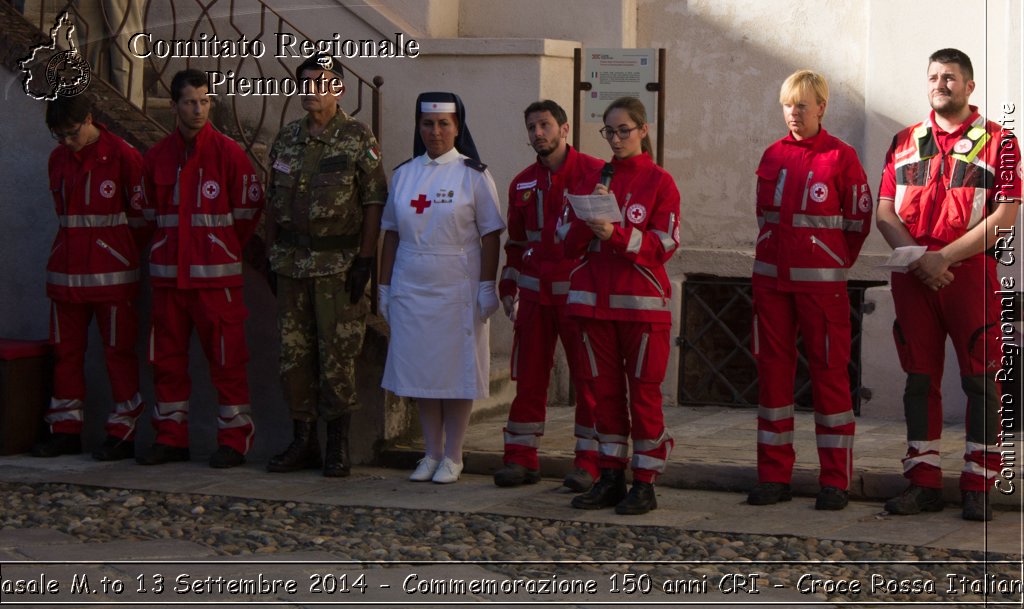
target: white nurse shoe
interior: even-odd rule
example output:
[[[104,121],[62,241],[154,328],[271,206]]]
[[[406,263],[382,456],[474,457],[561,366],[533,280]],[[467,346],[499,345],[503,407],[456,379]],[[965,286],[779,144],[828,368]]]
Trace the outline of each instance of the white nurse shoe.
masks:
[[[419,481],[417,482],[429,481],[433,478],[441,461],[426,456],[418,461],[418,466],[409,477],[409,481]]]
[[[449,458],[445,457],[441,461],[432,478],[433,483],[446,484],[453,483],[457,481],[463,468],[463,464],[457,464]]]

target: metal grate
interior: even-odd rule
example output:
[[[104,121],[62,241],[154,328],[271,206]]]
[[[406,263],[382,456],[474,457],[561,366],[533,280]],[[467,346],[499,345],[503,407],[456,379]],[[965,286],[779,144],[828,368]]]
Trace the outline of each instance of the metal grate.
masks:
[[[689,275],[683,284],[681,336],[676,339],[681,349],[680,363],[679,404],[684,405],[718,405],[756,407],[758,403],[758,385],[756,361],[750,350],[752,326],[752,288],[749,279],[723,278],[704,275]],[[875,282],[848,282],[851,311],[851,358],[849,369],[852,402],[855,414],[860,414],[861,399],[871,397],[861,386],[861,342],[866,288],[882,284]],[[797,368],[794,400],[798,409],[812,410],[812,395],[807,361],[802,348],[802,340],[798,338]]]

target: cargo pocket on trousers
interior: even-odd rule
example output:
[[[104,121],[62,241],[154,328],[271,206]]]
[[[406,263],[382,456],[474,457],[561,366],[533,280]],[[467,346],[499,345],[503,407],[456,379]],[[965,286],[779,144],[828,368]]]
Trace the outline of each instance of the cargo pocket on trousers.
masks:
[[[242,300],[243,296],[241,288],[223,288],[227,304],[219,309],[214,347],[216,364],[223,368],[230,368],[240,365],[244,365],[249,359],[245,331],[245,321],[248,317],[248,312]]]
[[[361,351],[365,332],[365,323],[369,310],[369,298],[362,298],[355,304],[351,304],[349,294],[345,287],[345,282],[338,280],[330,305],[331,309],[323,310],[334,310],[334,330],[331,338],[332,350],[338,357],[349,358],[356,358]],[[326,303],[318,303],[318,308],[322,304],[327,307]]]
[[[640,337],[640,341],[636,353],[636,359],[631,368],[627,368],[627,372],[639,380],[644,382],[661,383],[665,376],[669,354],[669,340],[670,328],[666,326],[650,326]]]

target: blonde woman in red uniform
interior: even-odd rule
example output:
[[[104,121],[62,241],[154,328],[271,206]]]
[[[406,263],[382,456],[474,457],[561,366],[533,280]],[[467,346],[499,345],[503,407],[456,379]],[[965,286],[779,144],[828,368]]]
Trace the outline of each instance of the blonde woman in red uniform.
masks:
[[[563,230],[567,258],[586,254],[582,263],[573,271],[568,299],[569,313],[580,318],[586,364],[584,373],[592,378],[597,407],[596,420],[599,448],[600,478],[590,491],[574,498],[571,505],[580,509],[598,509],[614,506],[618,514],[643,514],[657,507],[653,484],[657,475],[663,472],[674,443],[665,428],[660,387],[667,367],[671,318],[669,281],[664,265],[678,248],[680,197],[673,178],[653,162],[644,105],[637,99],[628,97],[615,100],[605,112],[601,133],[609,143],[614,156],[601,172],[588,178],[596,194],[614,193],[624,219],[620,222],[572,220]],[[633,471],[633,485],[627,495],[625,477],[627,462]],[[629,462],[628,439],[633,438],[633,457]]]

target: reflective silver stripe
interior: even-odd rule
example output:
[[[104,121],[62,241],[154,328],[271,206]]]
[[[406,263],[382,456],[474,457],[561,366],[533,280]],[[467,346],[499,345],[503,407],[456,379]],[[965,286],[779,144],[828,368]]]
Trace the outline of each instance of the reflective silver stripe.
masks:
[[[155,220],[157,216],[156,214],[156,210],[151,208],[146,208],[142,210],[142,214],[144,219],[151,222]]]
[[[570,282],[566,281],[562,282],[551,282],[551,291],[553,295],[565,295],[569,293],[570,286]]]
[[[129,438],[133,435],[138,417],[142,414],[142,398],[137,392],[131,399],[121,402],[116,403],[114,411],[108,418],[107,425],[120,425],[128,428],[128,432],[122,437]]]
[[[592,438],[577,438],[574,447],[574,452],[580,452],[584,451],[591,452],[598,452],[600,447],[600,446],[597,440]]]
[[[127,223],[129,227],[134,228],[140,228],[145,227],[147,223],[145,218],[136,217],[132,217],[127,219]]]
[[[753,334],[753,353],[755,356],[759,355],[759,338],[758,321],[758,317],[756,313],[753,316],[753,326],[752,330]]]
[[[193,214],[191,217],[191,226],[196,227],[226,227],[234,225],[232,214]],[[250,211],[248,210],[239,210],[242,211]]]
[[[226,365],[226,353],[225,338],[223,334],[220,337],[220,364],[222,367]]]
[[[766,223],[779,223],[781,215],[779,211],[768,211],[763,213],[762,217]]]
[[[523,241],[511,240],[511,239],[506,242],[507,245],[512,245],[520,247],[525,247],[529,246],[527,241]]]
[[[85,205],[88,206],[91,204],[91,183],[92,171],[87,172],[87,178],[85,186]]]
[[[76,421],[80,422],[83,420],[84,402],[79,399],[67,399],[51,398],[50,405],[48,410],[44,418],[45,422],[51,425],[55,423],[69,421]]]
[[[59,226],[66,228],[83,228],[106,227],[120,226],[128,223],[127,215],[123,212],[112,214],[94,214],[72,215],[58,215]]]
[[[787,173],[787,169],[781,169],[778,176],[775,188],[773,203],[776,207],[780,207],[782,202],[782,197]]]
[[[663,247],[666,252],[671,251],[675,248],[676,244],[674,240],[671,235],[662,231],[651,229],[652,233],[658,236]]]
[[[976,452],[988,452],[995,453],[1000,452],[1003,447],[996,445],[987,445],[969,441],[965,443],[965,452],[969,454]]]
[[[792,419],[795,411],[793,403],[778,407],[769,407],[759,404],[757,416],[761,419],[767,421],[776,421]]]
[[[574,426],[574,436],[578,438],[596,438],[597,436],[596,428],[592,427],[588,427],[576,424]]]
[[[517,285],[522,288],[528,289],[539,292],[540,290],[540,281],[538,278],[526,275],[520,274],[517,281]]]
[[[537,188],[536,193],[537,194],[535,211],[536,215],[538,228],[543,230],[544,224],[544,214],[543,191]],[[550,176],[549,178],[549,187],[550,185]]]
[[[762,430],[758,430],[757,435],[757,443],[761,444],[777,446],[790,445],[793,443],[793,432],[791,431],[778,433]]]
[[[537,435],[529,434],[513,434],[506,431],[503,435],[505,445],[515,445],[536,448],[539,446],[539,438]]]
[[[179,402],[158,402],[155,410],[152,415],[152,418],[157,421],[169,421],[177,423],[187,423],[189,403],[188,401],[181,401]]]
[[[164,214],[156,216],[156,222],[158,227],[162,228],[177,227],[179,224],[179,218],[177,214]]]
[[[240,191],[240,205],[245,207],[246,203],[246,199],[248,191],[248,181],[249,175],[244,173],[242,187]]]
[[[219,417],[230,419],[240,415],[251,413],[251,406],[247,403],[242,404],[232,405],[219,405],[218,410]]]
[[[808,174],[803,193],[801,206],[801,210],[806,210],[808,196],[810,188],[814,173],[809,171]]]
[[[629,437],[624,435],[607,434],[603,434],[597,433],[598,440],[603,444],[608,443],[613,443],[624,444],[628,443]]]
[[[593,292],[582,291],[578,290],[570,290],[568,294],[567,303],[570,304],[579,304],[592,306],[596,306],[597,295]]]
[[[655,289],[663,298],[665,296],[665,292],[658,280],[650,269],[634,262],[633,267],[644,276],[644,277]]]
[[[840,265],[845,265],[845,261],[840,257],[830,248],[822,241],[815,236],[811,236],[811,243],[821,248],[828,255]]]
[[[545,422],[518,422],[508,421],[505,427],[507,431],[517,435],[528,434],[543,435],[545,427]]]
[[[133,397],[128,400],[115,403],[115,412],[119,414],[124,414],[133,412],[142,405],[142,396],[137,392]]]
[[[79,287],[100,287],[127,284],[139,281],[139,271],[137,269],[128,271],[94,274],[76,274],[72,275],[49,271],[47,273],[47,282],[56,286]]]
[[[152,263],[150,265],[150,273],[152,277],[167,278],[173,278],[177,276],[177,265],[164,265]]]
[[[570,229],[571,225],[570,223],[565,223],[556,229],[555,233],[559,240],[564,240],[567,234]]]
[[[123,255],[111,246],[101,239],[96,239],[96,244],[102,249],[103,249],[113,256],[119,261],[126,266],[130,266],[129,260]]]
[[[847,275],[847,269],[843,268],[833,268],[829,269],[817,268],[792,268],[790,271],[790,279],[793,281],[805,281],[814,282],[818,281],[825,282],[831,282],[846,281]]]
[[[543,232],[539,231],[525,230],[529,242],[540,242],[542,237],[542,233]]]
[[[772,230],[767,230],[769,231],[766,231],[762,234],[756,239],[755,246],[759,244],[763,241],[770,237],[772,233]]]
[[[863,220],[854,220],[844,219],[843,222],[842,229],[847,232],[861,232],[863,229]]]
[[[113,347],[116,346],[116,339],[117,329],[116,325],[117,317],[117,305],[112,305],[110,312],[110,328],[109,332],[110,336],[110,341],[109,346]]]
[[[631,461],[631,467],[634,469],[641,469],[653,471],[660,473],[664,473],[666,466],[666,460],[653,457],[648,455],[634,454]]]
[[[598,371],[596,362],[596,358],[589,340],[589,336],[586,332],[582,332],[582,340],[584,344],[585,350],[591,370],[592,377],[598,377]]]
[[[777,265],[766,263],[762,261],[755,260],[753,267],[753,273],[771,277],[777,277]]]
[[[816,434],[818,448],[852,449],[854,441],[854,435],[823,434]]]
[[[631,227],[628,242],[625,251],[629,253],[639,253],[643,240],[643,232],[634,227]]]
[[[824,216],[803,214],[793,214],[792,227],[801,228],[830,229],[838,229],[842,227],[844,219],[841,215]]]
[[[242,267],[241,263],[230,263],[218,265],[190,265],[190,276],[197,278],[216,278],[237,275],[242,272]]]
[[[626,444],[612,443],[607,443],[601,442],[599,445],[599,453],[602,455],[622,459],[626,459],[628,456],[628,448]]]
[[[512,267],[506,266],[502,272],[501,280],[511,280],[516,281],[519,275],[519,271]]]
[[[914,456],[903,459],[904,473],[908,472],[916,466],[922,464],[931,466],[937,468],[941,468],[941,459],[938,454],[930,453]]]
[[[56,302],[54,301],[52,304],[52,317],[54,329],[54,342],[60,345],[61,341],[60,319],[58,315]]]
[[[667,429],[663,429],[661,433],[657,439],[634,440],[634,452],[652,451],[658,449],[667,441],[671,440],[671,436],[668,434]]]
[[[641,340],[639,348],[634,377],[640,379],[643,368],[643,364],[645,359],[649,337],[649,333],[644,332],[641,336]]]
[[[207,238],[213,243],[217,245],[233,260],[238,260],[238,257],[228,248],[227,244],[212,233],[208,233]]]
[[[815,424],[825,427],[835,427],[855,422],[855,419],[853,409],[839,413],[828,415],[816,412],[815,415]]]
[[[660,297],[639,296],[625,295],[611,295],[609,298],[609,306],[613,308],[636,310],[669,310],[669,303],[667,299]],[[572,293],[570,291],[570,299]]]
[[[971,474],[984,477],[990,479],[996,477],[996,470],[992,469],[988,469],[977,463],[970,461],[966,461],[962,470],[966,474]]]
[[[931,440],[912,440],[908,442],[908,447],[915,450],[920,453],[929,452],[938,452],[941,445],[939,441]]]
[[[152,363],[155,359],[155,326],[151,326],[149,340],[149,356],[148,361]]]
[[[253,425],[251,417],[248,413],[242,413],[230,418],[225,418],[222,416],[218,418],[218,429],[227,429],[245,427]]]

